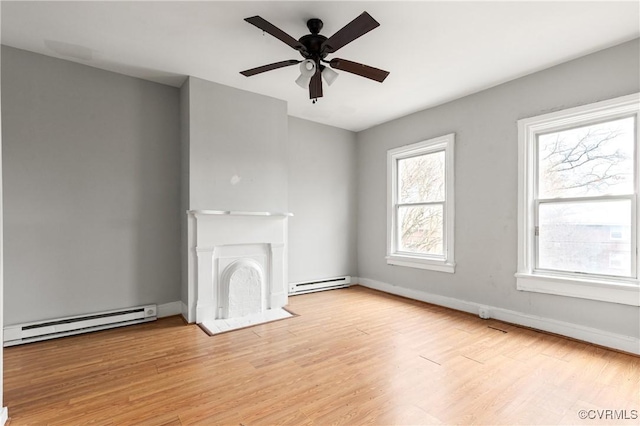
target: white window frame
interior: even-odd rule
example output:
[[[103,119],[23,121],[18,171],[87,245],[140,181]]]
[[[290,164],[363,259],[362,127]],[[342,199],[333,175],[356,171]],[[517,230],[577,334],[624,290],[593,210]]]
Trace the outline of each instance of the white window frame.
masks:
[[[455,133],[449,134],[387,151],[387,264],[392,265],[410,267],[450,273],[455,273],[454,250],[454,153]],[[432,153],[444,151],[445,155],[445,200],[443,204],[443,256],[423,255],[397,251],[398,244],[397,240],[398,184],[398,160]]]
[[[524,119],[518,120],[518,267],[516,275],[518,290],[552,294],[603,301],[635,306],[640,306],[640,291],[638,245],[640,234],[637,211],[640,182],[640,174],[638,169],[640,162],[640,151],[637,144],[640,139],[640,94],[637,93],[613,99]],[[598,275],[545,271],[536,271],[535,194],[537,160],[536,155],[536,141],[539,134],[553,132],[620,118],[625,118],[636,115],[636,143],[634,168],[636,180],[634,184],[634,194],[629,197],[632,202],[632,216],[631,243],[636,252],[632,266],[635,278],[596,276]]]

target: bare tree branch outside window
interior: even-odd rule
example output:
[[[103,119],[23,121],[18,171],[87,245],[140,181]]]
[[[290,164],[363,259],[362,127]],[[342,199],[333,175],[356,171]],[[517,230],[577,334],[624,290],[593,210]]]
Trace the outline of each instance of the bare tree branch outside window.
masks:
[[[628,138],[632,134],[633,119],[629,118],[545,135],[539,136],[539,198],[574,197],[628,193],[633,191],[633,143]]]
[[[540,201],[537,214],[539,230],[538,251],[538,268],[573,272],[623,276],[631,276],[631,200],[623,197],[634,194],[635,119],[631,117],[538,136],[538,197]]]
[[[444,251],[443,236],[443,221],[445,194],[445,155],[444,151],[398,160],[398,183],[399,201],[398,222],[400,239],[399,250],[413,253],[443,255]]]

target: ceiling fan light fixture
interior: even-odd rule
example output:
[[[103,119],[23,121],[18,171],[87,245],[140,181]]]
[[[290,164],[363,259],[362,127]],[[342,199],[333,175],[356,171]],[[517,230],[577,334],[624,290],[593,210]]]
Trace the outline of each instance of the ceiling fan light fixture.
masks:
[[[310,59],[307,59],[300,63],[300,69],[301,75],[310,78],[315,74],[316,70],[316,62]]]
[[[339,74],[332,69],[328,68],[330,67],[325,67],[322,71],[322,76],[326,83],[330,86],[332,85],[334,81],[338,78]]]
[[[308,77],[302,74],[296,79],[295,83],[303,89],[308,89],[310,83],[311,77]]]
[[[300,63],[300,76],[296,79],[296,83],[303,89],[308,89],[310,84],[311,78],[315,75],[316,69],[316,62],[310,59],[306,59]]]

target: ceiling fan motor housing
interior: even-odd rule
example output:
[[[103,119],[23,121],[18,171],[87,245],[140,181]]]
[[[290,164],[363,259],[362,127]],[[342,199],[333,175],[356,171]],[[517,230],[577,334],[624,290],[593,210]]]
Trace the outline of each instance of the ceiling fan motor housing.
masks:
[[[315,18],[307,20],[307,26],[311,34],[306,35],[301,37],[298,41],[305,46],[306,51],[300,51],[301,55],[307,59],[314,59],[318,64],[320,59],[324,59],[329,52],[322,52],[322,45],[328,38],[319,34],[319,33],[323,26],[322,20]]]

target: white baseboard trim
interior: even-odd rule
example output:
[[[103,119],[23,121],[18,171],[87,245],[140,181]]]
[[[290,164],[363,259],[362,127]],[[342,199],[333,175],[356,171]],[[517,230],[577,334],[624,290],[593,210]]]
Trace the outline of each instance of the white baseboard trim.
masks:
[[[187,323],[190,323],[189,318],[189,309],[187,304],[183,302],[181,302],[181,313],[184,319]]]
[[[182,313],[181,308],[181,301],[175,301],[163,304],[159,304],[157,307],[157,317],[160,318],[177,315],[179,315]]]
[[[640,339],[633,337],[607,332],[602,330],[566,322],[476,303],[401,287],[370,279],[360,277],[358,282],[362,286],[392,294],[478,315],[479,308],[488,309],[491,318],[506,322],[549,332],[591,343],[635,354],[640,356]]]
[[[8,418],[8,408],[6,407],[2,407],[2,408],[0,411],[0,425],[4,425],[7,422]]]

